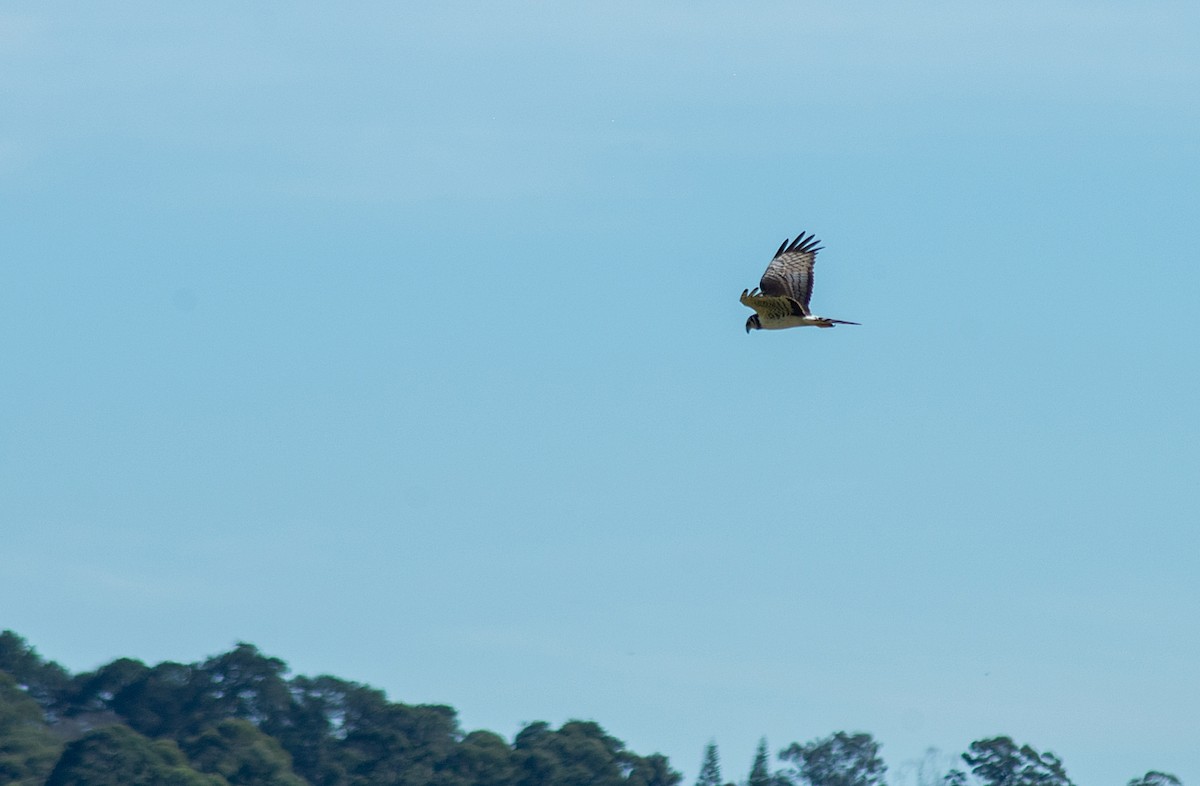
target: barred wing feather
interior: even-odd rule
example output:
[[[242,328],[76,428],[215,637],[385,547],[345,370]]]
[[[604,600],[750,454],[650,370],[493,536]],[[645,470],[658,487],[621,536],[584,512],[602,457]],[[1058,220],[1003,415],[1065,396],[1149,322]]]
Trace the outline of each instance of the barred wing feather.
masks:
[[[813,271],[816,253],[823,248],[811,233],[806,238],[802,233],[794,241],[785,240],[768,266],[760,281],[760,289],[764,295],[792,298],[803,306],[804,311],[808,314],[813,285]]]

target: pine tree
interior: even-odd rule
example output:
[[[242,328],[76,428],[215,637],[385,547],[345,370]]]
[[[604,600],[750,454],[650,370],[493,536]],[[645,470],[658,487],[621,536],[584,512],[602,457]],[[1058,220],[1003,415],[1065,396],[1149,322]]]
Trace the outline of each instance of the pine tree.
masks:
[[[718,753],[715,741],[708,743],[705,749],[704,758],[696,786],[723,786],[721,779]]]
[[[767,741],[764,736],[759,743],[746,786],[773,786],[774,782],[769,771],[769,761]]]

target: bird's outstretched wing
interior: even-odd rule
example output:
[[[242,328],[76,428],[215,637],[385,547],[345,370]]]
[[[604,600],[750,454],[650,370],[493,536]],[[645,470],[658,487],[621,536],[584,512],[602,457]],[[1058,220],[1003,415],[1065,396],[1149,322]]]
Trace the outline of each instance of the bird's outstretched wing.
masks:
[[[803,306],[804,310],[808,313],[813,285],[813,271],[816,253],[823,248],[811,233],[806,238],[802,232],[794,241],[785,240],[768,266],[760,281],[760,289],[764,295],[792,298]]]
[[[773,320],[781,319],[791,316],[806,317],[810,314],[796,299],[784,296],[767,296],[757,289],[752,292],[744,291],[739,299],[742,304],[752,309],[762,318]]]

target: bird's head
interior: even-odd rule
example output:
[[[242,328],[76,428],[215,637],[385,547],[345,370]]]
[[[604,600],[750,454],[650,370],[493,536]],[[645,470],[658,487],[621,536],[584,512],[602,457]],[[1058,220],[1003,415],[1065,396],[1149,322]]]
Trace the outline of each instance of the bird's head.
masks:
[[[748,318],[745,326],[747,334],[753,329],[755,330],[762,329],[761,322],[758,314],[754,313]]]

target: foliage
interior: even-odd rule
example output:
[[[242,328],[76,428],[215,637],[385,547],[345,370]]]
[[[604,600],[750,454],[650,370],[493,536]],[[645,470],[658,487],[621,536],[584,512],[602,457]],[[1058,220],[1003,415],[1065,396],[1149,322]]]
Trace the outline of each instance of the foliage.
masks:
[[[145,664],[139,661],[126,658],[121,658],[100,668],[96,672],[80,674],[73,681],[73,690],[72,703],[77,713],[105,711],[110,708],[116,696],[131,686],[144,680],[149,669]]]
[[[276,740],[262,732],[249,721],[231,718],[222,721],[215,726],[186,740],[181,746],[194,767],[202,772],[220,775],[231,786],[304,786],[304,781],[291,771],[291,758]]]
[[[509,786],[515,783],[517,771],[511,748],[503,738],[489,731],[473,731],[460,742],[443,763],[443,771],[450,782],[458,782],[480,786]]]
[[[967,786],[968,782],[968,776],[964,771],[956,769],[951,769],[945,776],[943,780],[943,786]]]
[[[7,672],[44,710],[52,710],[67,691],[70,684],[70,676],[58,663],[43,661],[34,648],[28,645],[22,638],[11,631],[0,632],[0,672]]]
[[[716,742],[710,742],[705,746],[704,758],[697,781],[695,786],[722,786],[719,762],[719,756]]]
[[[202,774],[189,767],[183,754],[172,740],[153,741],[125,726],[115,725],[96,730],[68,745],[46,782],[46,786],[227,786],[219,776]]]
[[[1180,779],[1172,774],[1156,771],[1150,771],[1141,777],[1130,780],[1127,786],[1182,786]]]
[[[286,664],[246,643],[197,664],[166,662],[151,666],[126,657],[76,676],[42,657],[17,634],[0,631],[0,783],[22,786],[90,786],[156,784],[168,786],[678,786],[682,778],[662,755],[639,756],[593,721],[572,720],[555,729],[545,722],[530,723],[510,742],[489,731],[462,732],[451,706],[392,703],[381,690],[330,676],[289,677]],[[794,743],[778,754],[792,769],[771,774],[766,739],[760,742],[745,786],[883,786],[886,769],[876,741],[868,734],[839,732],[804,744]],[[1059,758],[1001,736],[973,742],[961,757],[967,768],[948,771],[930,757],[918,772],[919,783],[946,786],[1073,786]],[[722,786],[717,745],[709,742],[696,786]],[[1183,786],[1174,775],[1152,770],[1126,786]]]
[[[38,703],[19,687],[15,679],[0,671],[0,783],[29,786],[42,784],[50,772],[61,751],[61,744],[43,721],[43,712]]]
[[[747,782],[747,786],[772,786],[773,782],[769,770],[769,759],[767,741],[765,737],[760,739],[755,756]]]
[[[780,758],[793,763],[794,769],[791,775],[813,786],[884,786],[884,775],[887,767],[879,756],[879,745],[870,734],[837,732],[833,736],[815,740],[803,745],[794,743],[780,753]]]
[[[514,759],[518,771],[516,786],[621,786],[629,783],[644,786],[675,786],[681,778],[669,768],[664,757],[642,758],[625,749],[621,741],[607,734],[598,724],[588,721],[569,721],[555,732],[544,722],[533,723],[518,733],[514,742]]]
[[[1073,786],[1057,756],[1050,752],[1040,753],[1029,745],[1017,746],[1010,737],[1003,736],[972,742],[962,757],[975,775],[987,786]]]
[[[252,645],[240,642],[234,650],[208,660],[197,671],[200,703],[208,714],[216,717],[245,719],[265,728],[269,733],[285,723],[284,718],[290,710],[291,697],[288,685],[284,677],[288,668],[282,660],[264,656]]]
[[[782,772],[771,773],[769,769],[770,756],[767,741],[763,736],[758,744],[748,779],[745,786],[793,786],[792,782],[786,774]]]
[[[73,678],[57,665],[45,662],[19,636],[7,631],[0,636],[0,663],[13,677],[0,672],[0,765],[0,782],[41,783],[50,772],[50,784],[164,783],[187,786],[565,786],[677,786],[680,779],[663,756],[638,756],[592,721],[570,721],[556,730],[541,722],[528,725],[511,744],[489,731],[462,733],[454,709],[440,705],[409,705],[389,701],[382,691],[329,676],[288,678],[286,664],[246,644],[197,664],[166,662],[153,666],[125,658]],[[60,736],[75,740],[63,749],[46,720]]]
[[[644,757],[638,757],[627,753],[625,766],[628,770],[626,781],[626,786],[677,786],[682,780],[682,776],[671,769],[667,757],[660,754],[654,754]]]

